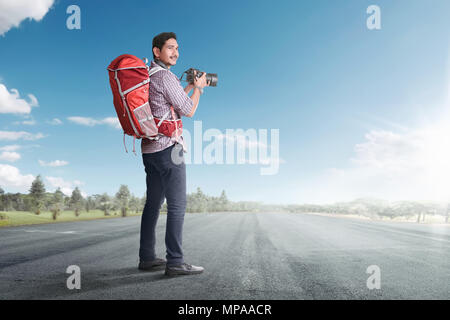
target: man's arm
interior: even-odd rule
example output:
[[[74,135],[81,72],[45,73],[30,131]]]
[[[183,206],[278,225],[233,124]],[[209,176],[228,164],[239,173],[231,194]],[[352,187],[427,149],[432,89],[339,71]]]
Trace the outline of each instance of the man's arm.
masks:
[[[185,116],[188,117],[192,117],[195,113],[198,106],[201,93],[199,88],[197,86],[195,89],[194,87],[194,91],[190,98],[193,102],[193,106],[191,112]]]
[[[167,100],[179,114],[188,117],[192,117],[196,111],[199,101],[201,92],[199,88],[207,87],[206,80],[206,73],[203,74],[202,77],[194,79],[194,84],[189,85],[183,89],[175,75],[169,73],[165,75],[164,82],[164,95]],[[194,91],[191,97],[186,94],[194,87]]]
[[[178,114],[185,116],[190,113],[193,107],[193,102],[191,98],[187,94],[191,89],[192,85],[188,85],[184,90],[179,81],[175,75],[169,72],[161,71],[163,92],[164,96],[169,104],[173,107]]]
[[[189,83],[184,89],[185,93],[188,94],[189,94],[189,93],[194,87],[194,85]]]
[[[193,106],[191,112],[185,116],[188,117],[192,117],[195,113],[198,106],[201,93],[201,91],[200,90],[209,85],[206,80],[206,73],[202,73],[204,74],[199,78],[194,77],[194,84],[190,84],[187,86],[191,85],[194,89],[193,93],[190,98],[193,102]],[[185,90],[188,88],[186,86]]]

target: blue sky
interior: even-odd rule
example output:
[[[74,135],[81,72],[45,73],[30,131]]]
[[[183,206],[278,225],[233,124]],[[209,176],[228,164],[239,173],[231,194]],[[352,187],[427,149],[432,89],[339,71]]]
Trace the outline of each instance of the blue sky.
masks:
[[[49,191],[61,186],[68,192],[77,185],[87,195],[106,192],[113,195],[121,184],[127,184],[134,194],[141,196],[145,193],[145,175],[140,154],[140,142],[136,141],[138,156],[124,152],[122,132],[103,119],[116,118],[106,70],[107,64],[123,52],[151,59],[151,39],[162,31],[174,31],[178,37],[180,57],[172,71],[179,76],[190,66],[219,74],[219,87],[206,89],[194,118],[184,120],[185,129],[192,133],[195,121],[202,121],[202,129],[278,129],[280,166],[276,175],[260,175],[262,164],[224,165],[188,164],[187,169],[188,193],[200,186],[207,194],[218,195],[224,188],[230,199],[281,203],[330,202],[365,197],[379,197],[389,199],[446,199],[450,173],[445,164],[449,159],[447,133],[449,98],[449,59],[450,1],[437,0],[431,5],[425,0],[267,1],[148,1],[107,2],[97,1],[56,1],[41,18],[33,18],[33,5],[15,10],[11,16],[17,16],[18,27],[0,17],[0,84],[3,89],[0,104],[0,186],[8,192],[27,192],[31,178],[41,173]],[[81,30],[68,30],[66,8],[74,3],[81,8]],[[369,30],[366,25],[368,5],[377,4],[381,10],[381,30]],[[88,126],[70,121],[71,116],[91,119],[92,125]],[[7,103],[15,104],[10,108],[24,108],[21,112],[7,108]],[[127,137],[127,148],[132,149],[132,138]]]

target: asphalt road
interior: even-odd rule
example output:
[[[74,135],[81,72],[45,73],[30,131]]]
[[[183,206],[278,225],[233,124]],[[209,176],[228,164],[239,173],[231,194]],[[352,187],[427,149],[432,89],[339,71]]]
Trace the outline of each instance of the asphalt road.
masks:
[[[140,217],[136,217],[4,228],[0,228],[0,299],[255,299],[450,299],[450,226],[379,222],[301,214],[269,213],[216,213],[212,214],[186,214],[183,243],[186,262],[206,267],[203,274],[191,276],[166,277],[163,270],[144,272],[137,270]],[[70,275],[65,272],[69,265],[78,265],[81,271],[81,289],[69,290],[65,284]],[[372,275],[366,273],[368,266],[377,265],[380,271],[380,289],[368,289],[366,280]],[[165,215],[161,215],[157,227],[157,253],[164,258]]]

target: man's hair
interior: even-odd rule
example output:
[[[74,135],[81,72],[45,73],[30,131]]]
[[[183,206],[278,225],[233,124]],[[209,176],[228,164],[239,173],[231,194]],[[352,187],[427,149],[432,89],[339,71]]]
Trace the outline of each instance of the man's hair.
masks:
[[[176,40],[177,40],[176,35],[175,33],[171,32],[163,32],[154,37],[152,43],[152,52],[153,52],[153,48],[158,47],[161,51],[166,41],[172,38]],[[153,57],[154,59],[156,58],[154,53],[153,53]]]

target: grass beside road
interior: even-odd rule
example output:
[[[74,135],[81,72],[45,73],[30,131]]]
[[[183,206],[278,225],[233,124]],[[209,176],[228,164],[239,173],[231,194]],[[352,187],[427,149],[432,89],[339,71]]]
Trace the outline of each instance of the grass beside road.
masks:
[[[65,211],[61,212],[57,219],[58,220],[53,220],[51,212],[45,211],[38,215],[30,212],[16,211],[0,212],[0,215],[4,218],[0,220],[0,227],[12,226],[27,225],[59,222],[80,221],[109,218],[116,218],[121,217],[120,212],[111,212],[109,216],[105,216],[103,211],[99,210],[91,210],[88,212],[82,211],[78,217],[76,217],[74,211]],[[128,213],[127,217],[128,216],[134,216],[141,215],[141,213]]]

